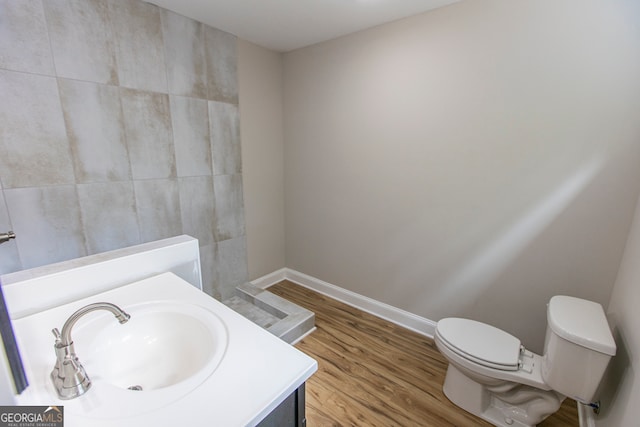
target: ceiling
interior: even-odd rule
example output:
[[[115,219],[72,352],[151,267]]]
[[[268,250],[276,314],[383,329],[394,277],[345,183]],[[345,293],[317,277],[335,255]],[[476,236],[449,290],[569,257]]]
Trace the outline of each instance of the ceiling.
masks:
[[[385,23],[424,12],[459,1],[460,0],[146,0],[149,2],[235,35],[243,39],[275,51],[286,52]]]

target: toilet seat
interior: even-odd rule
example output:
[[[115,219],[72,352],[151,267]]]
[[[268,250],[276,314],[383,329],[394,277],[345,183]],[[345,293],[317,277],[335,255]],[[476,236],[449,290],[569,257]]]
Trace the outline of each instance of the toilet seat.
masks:
[[[439,321],[436,326],[436,333],[442,343],[453,352],[470,361],[489,368],[506,371],[515,371],[519,369],[519,365],[521,346],[520,340],[504,331],[489,325],[469,319],[455,318],[446,318]]]

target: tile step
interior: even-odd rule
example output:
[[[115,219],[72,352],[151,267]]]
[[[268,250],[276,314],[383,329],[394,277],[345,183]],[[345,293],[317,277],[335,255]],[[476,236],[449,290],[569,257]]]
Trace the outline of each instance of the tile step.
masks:
[[[222,302],[223,303],[291,345],[315,329],[315,314],[268,291],[259,288],[249,283],[236,287],[236,295]]]

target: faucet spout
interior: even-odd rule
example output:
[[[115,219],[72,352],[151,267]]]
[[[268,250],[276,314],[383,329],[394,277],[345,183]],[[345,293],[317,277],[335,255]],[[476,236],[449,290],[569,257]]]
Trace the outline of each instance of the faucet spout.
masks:
[[[76,322],[85,315],[94,311],[101,310],[106,310],[111,312],[121,324],[125,323],[129,320],[130,316],[116,305],[104,302],[90,304],[78,310],[69,317],[63,326],[61,333],[56,327],[52,331],[56,339],[54,347],[56,355],[56,363],[50,376],[58,394],[61,399],[71,399],[86,393],[91,386],[91,382],[75,352],[73,341],[71,337],[71,331]]]
[[[106,310],[111,312],[121,324],[125,323],[130,319],[130,315],[125,312],[117,306],[113,304],[105,302],[99,302],[97,303],[90,304],[78,310],[70,316],[63,326],[61,333],[61,345],[65,346],[73,343],[71,336],[71,331],[76,322],[85,315],[91,312],[99,310]]]

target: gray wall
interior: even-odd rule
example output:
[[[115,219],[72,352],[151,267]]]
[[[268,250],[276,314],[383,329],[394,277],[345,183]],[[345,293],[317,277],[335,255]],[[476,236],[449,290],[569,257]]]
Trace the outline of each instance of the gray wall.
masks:
[[[0,247],[0,274],[181,234],[189,234],[199,239],[205,291],[222,300],[232,294],[235,285],[248,280],[242,188],[235,36],[140,1],[98,0],[0,0],[0,231],[14,229],[17,239]]]
[[[640,29],[638,23],[640,3],[630,0],[544,0],[528,1],[476,0],[467,1],[286,54],[284,58],[285,219],[286,266],[346,289],[433,320],[449,316],[468,316],[497,326],[517,336],[534,351],[542,351],[547,299],[556,294],[576,295],[607,305],[622,255],[640,185]]]
[[[245,200],[248,267],[250,280],[256,279],[285,267],[284,228],[284,172],[283,107],[282,54],[271,51],[243,40],[238,41],[238,69],[242,143],[243,189]]]
[[[602,404],[602,410],[596,418],[596,425],[602,427],[622,427],[636,425],[638,421],[638,402],[640,402],[640,330],[640,288],[640,262],[640,198],[636,208],[633,225],[627,243],[619,273],[612,294],[610,303],[607,311],[610,324],[613,329],[617,347],[617,354],[612,360],[605,376],[599,396]]]

